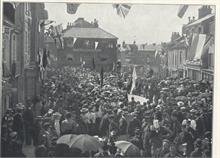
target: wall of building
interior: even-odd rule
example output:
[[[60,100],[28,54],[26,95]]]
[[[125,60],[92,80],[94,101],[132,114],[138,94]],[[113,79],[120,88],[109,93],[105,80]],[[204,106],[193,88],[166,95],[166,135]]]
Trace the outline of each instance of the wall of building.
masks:
[[[91,68],[95,67],[96,70],[100,72],[102,65],[104,69],[104,71],[111,71],[113,67],[113,64],[117,62],[117,58],[116,49],[107,49],[103,50],[99,49],[78,49],[66,48],[64,49],[59,49],[57,54],[58,60],[58,66],[62,67],[63,66],[73,66],[75,67],[80,66],[83,64],[83,60],[85,63],[85,67]]]

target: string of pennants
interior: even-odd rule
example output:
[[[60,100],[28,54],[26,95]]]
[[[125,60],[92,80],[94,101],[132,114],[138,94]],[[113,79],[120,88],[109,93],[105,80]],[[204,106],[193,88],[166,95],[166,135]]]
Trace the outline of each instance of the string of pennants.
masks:
[[[112,4],[113,8],[116,9],[117,14],[122,17],[125,18],[128,14],[131,8],[131,4]],[[74,14],[76,13],[78,8],[80,5],[80,3],[66,3],[67,5],[67,13],[70,14]],[[178,17],[182,18],[185,14],[189,6],[190,5],[180,5],[179,8],[177,15]],[[17,8],[19,4],[22,4],[20,3],[14,3],[16,2],[12,3],[14,8]]]
[[[125,18],[128,14],[131,8],[131,5],[129,4],[112,4],[113,8],[116,9],[117,16],[118,14],[121,17]],[[67,3],[67,13],[70,14],[75,14],[77,12],[78,8],[80,5],[80,3]],[[182,18],[185,14],[189,6],[190,5],[180,5],[177,15],[178,17]]]
[[[114,4],[112,5],[115,10],[116,8],[116,13],[121,17],[125,18],[128,14],[131,8],[131,5],[129,4]],[[67,13],[70,14],[75,14],[77,12],[78,8],[80,5],[80,3],[67,3]]]

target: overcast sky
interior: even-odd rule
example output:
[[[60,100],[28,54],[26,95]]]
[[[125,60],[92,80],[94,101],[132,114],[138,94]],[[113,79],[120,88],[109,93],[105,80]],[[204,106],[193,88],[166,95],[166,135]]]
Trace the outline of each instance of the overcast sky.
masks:
[[[67,8],[65,3],[46,3],[45,6],[48,12],[49,16],[49,20],[53,20],[57,22],[54,24],[62,24],[65,29],[67,22],[73,22],[80,17],[84,17],[86,21],[92,22],[95,17],[98,21],[101,28],[113,34],[119,38],[118,42],[121,43],[123,40],[127,43],[133,43],[134,39],[138,44],[145,43],[155,43],[166,42],[170,40],[171,34],[173,32],[181,32],[182,25],[188,23],[188,16],[193,16],[198,17],[198,8],[202,6],[191,5],[182,19],[177,16],[179,5],[132,5],[129,13],[125,19],[117,15],[115,9],[113,9],[112,4],[81,4],[78,8],[76,14],[71,15],[66,12]]]

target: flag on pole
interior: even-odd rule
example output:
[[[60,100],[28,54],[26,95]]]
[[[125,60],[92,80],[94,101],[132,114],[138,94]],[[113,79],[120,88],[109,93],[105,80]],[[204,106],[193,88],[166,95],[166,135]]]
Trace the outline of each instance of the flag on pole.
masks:
[[[122,17],[125,18],[128,14],[131,8],[131,5],[125,4],[113,4],[113,8],[116,8],[117,14]]]
[[[103,67],[102,65],[100,75],[101,80],[100,85],[101,83],[101,87],[103,87],[104,72]]]
[[[178,14],[178,17],[182,18],[183,17],[185,13],[188,8],[188,5],[180,5],[178,12],[177,16]]]
[[[67,13],[70,14],[75,14],[80,4],[78,3],[67,3]]]
[[[95,68],[95,58],[93,56],[92,63],[92,67],[94,71]]]
[[[132,80],[132,84],[130,94],[132,94],[133,90],[135,87],[137,77],[135,65],[133,69]]]
[[[99,42],[95,42],[95,49],[97,49],[98,43]]]

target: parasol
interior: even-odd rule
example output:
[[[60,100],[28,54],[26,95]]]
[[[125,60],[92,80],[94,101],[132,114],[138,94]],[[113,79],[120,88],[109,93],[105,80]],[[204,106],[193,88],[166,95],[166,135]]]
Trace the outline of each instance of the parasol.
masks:
[[[77,135],[71,134],[66,134],[68,135],[64,135],[60,137],[57,141],[57,144],[66,144],[70,146],[73,140]]]
[[[84,154],[87,150],[89,152],[93,151],[97,152],[98,151],[102,151],[102,145],[97,139],[97,138],[90,136],[86,134],[80,134],[73,138],[73,139],[70,145],[71,148],[77,148],[81,149],[81,150]]]
[[[122,151],[125,155],[126,156],[133,156],[137,157],[140,156],[140,152],[139,148],[130,142],[126,141],[116,141],[115,144],[116,147],[122,150]]]

